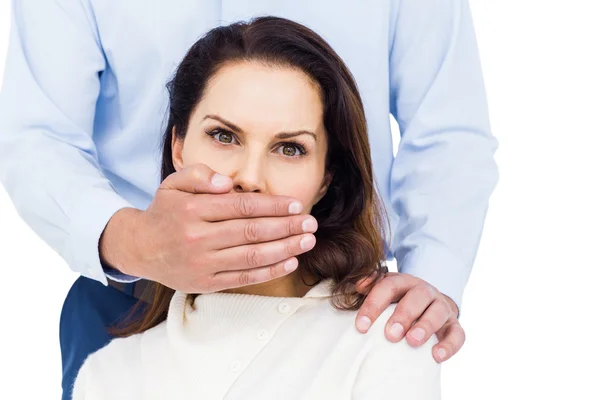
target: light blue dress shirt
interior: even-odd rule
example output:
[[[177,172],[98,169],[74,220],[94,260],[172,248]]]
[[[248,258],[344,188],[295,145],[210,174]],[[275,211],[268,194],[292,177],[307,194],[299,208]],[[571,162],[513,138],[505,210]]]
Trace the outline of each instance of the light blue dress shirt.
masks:
[[[276,15],[303,23],[324,37],[347,63],[358,83],[365,107],[377,184],[388,211],[394,233],[390,246],[401,271],[425,279],[461,306],[462,295],[476,255],[490,195],[497,182],[497,167],[493,157],[497,143],[490,130],[485,92],[470,9],[467,0],[305,0],[301,2],[273,0],[22,0],[13,2],[12,27],[0,105],[0,178],[22,218],[78,273],[106,284],[108,280],[99,260],[98,239],[113,213],[124,207],[147,208],[159,184],[160,140],[167,110],[166,84],[188,48],[210,28],[260,15]],[[389,113],[398,121],[402,140],[394,158]]]

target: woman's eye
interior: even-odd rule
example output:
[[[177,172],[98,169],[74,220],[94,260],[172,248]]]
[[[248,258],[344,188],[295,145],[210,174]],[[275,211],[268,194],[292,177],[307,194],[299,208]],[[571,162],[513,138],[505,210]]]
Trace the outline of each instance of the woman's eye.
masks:
[[[223,132],[216,135],[215,135],[217,139],[219,142],[229,144],[233,142],[233,135],[229,133],[225,132]]]
[[[279,147],[279,152],[280,150],[281,154],[287,157],[300,157],[306,155],[306,151],[304,147],[300,144],[294,143],[284,143]]]
[[[299,151],[297,147],[289,144],[287,144],[282,146],[282,153],[286,156],[296,156]]]

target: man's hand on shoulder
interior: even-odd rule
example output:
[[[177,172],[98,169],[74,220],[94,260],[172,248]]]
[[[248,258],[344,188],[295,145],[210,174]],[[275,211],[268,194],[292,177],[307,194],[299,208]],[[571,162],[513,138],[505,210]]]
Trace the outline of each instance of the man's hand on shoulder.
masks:
[[[368,296],[357,315],[356,324],[358,330],[363,333],[367,331],[373,323],[391,303],[398,303],[394,312],[386,324],[386,337],[392,342],[398,342],[404,337],[411,346],[416,347],[423,345],[435,334],[440,342],[433,347],[433,357],[439,363],[447,360],[459,351],[465,341],[465,333],[458,320],[458,308],[454,301],[423,280],[408,274],[390,272],[377,282],[368,294],[365,289],[371,283],[368,279],[361,282],[357,285],[357,290]]]

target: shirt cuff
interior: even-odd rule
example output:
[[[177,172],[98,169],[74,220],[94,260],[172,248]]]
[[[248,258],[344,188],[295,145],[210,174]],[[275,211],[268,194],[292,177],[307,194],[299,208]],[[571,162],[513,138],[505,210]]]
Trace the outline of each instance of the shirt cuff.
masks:
[[[460,317],[462,298],[464,290],[470,275],[471,269],[467,267],[448,250],[442,246],[434,245],[422,245],[411,250],[402,257],[397,255],[398,265],[398,271],[402,273],[410,274],[423,280],[434,286],[438,291],[447,296],[455,302],[458,308],[458,317]]]
[[[141,280],[141,278],[125,274],[111,267],[103,266],[103,270],[106,277],[114,281],[122,283],[130,283],[135,282]]]
[[[104,269],[100,261],[99,246],[99,240],[108,222],[117,211],[124,208],[135,208],[132,204],[120,196],[111,188],[96,188],[92,191],[88,191],[80,194],[71,211],[70,244],[69,242],[70,254],[68,263],[73,270],[88,278],[95,280],[108,286],[107,276],[116,281],[131,282],[139,279],[121,273],[113,269]]]

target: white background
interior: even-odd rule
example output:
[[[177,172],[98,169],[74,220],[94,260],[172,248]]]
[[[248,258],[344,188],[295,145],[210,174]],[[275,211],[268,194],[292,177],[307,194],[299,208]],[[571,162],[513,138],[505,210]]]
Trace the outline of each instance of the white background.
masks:
[[[600,138],[600,5],[597,0],[505,0],[499,1],[471,0],[471,6],[475,22],[489,101],[493,132],[501,143],[496,158],[500,168],[500,182],[492,198],[480,250],[465,293],[461,321],[467,335],[467,342],[461,351],[442,368],[443,399],[447,400],[470,399],[600,399],[596,381],[600,378],[599,309],[598,293],[600,258],[598,254],[600,234]],[[61,366],[58,337],[59,314],[66,292],[76,277],[62,260],[19,219],[7,195],[0,186],[0,266],[1,270],[0,399],[56,399],[60,397]],[[9,25],[9,0],[0,0],[0,73],[4,65]]]

